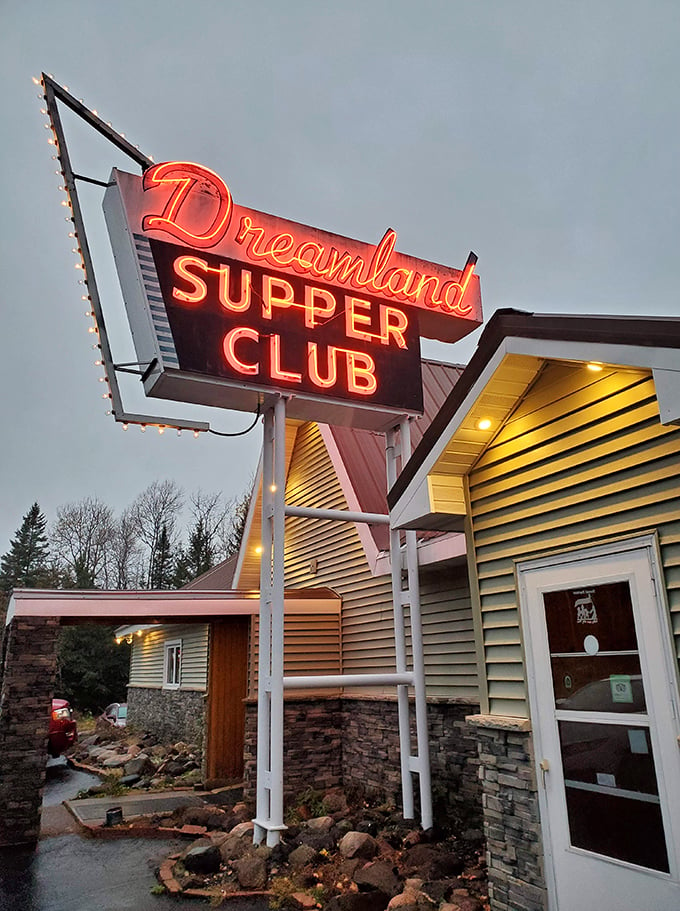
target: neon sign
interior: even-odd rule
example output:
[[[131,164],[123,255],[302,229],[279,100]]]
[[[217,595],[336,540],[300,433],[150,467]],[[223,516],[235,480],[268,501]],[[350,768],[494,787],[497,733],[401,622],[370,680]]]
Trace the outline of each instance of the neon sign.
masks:
[[[139,360],[147,368],[144,379],[146,394],[252,411],[256,402],[281,391],[289,396],[288,416],[377,428],[393,425],[395,414],[422,413],[422,385],[420,375],[420,335],[451,341],[466,334],[482,322],[478,282],[473,254],[462,271],[419,260],[396,252],[397,233],[389,229],[375,246],[234,205],[228,186],[213,170],[189,162],[166,162],[148,169],[142,178],[114,170],[104,207]]]
[[[472,283],[476,257],[471,257],[462,273],[437,267],[435,272],[428,269],[429,264],[418,261],[406,264],[395,253],[397,233],[389,228],[375,249],[363,243],[359,252],[336,246],[336,242],[343,239],[333,236],[331,245],[320,238],[321,232],[278,219],[275,229],[245,210],[240,211],[232,226],[233,205],[230,191],[224,181],[212,170],[190,162],[165,162],[154,166],[143,175],[144,192],[159,189],[164,193],[161,213],[144,215],[142,229],[163,232],[194,247],[213,248],[228,240],[241,246],[246,259],[254,263],[263,263],[334,284],[396,299],[411,305],[469,318],[478,307],[478,284]],[[196,227],[205,221],[206,197],[211,197],[216,211],[211,216],[207,227]],[[356,247],[358,242],[347,241]]]

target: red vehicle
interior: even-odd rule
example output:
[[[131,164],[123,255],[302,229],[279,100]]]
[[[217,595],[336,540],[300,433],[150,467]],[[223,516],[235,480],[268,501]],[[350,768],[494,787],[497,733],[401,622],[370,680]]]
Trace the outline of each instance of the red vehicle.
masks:
[[[52,757],[56,757],[77,741],[77,727],[69,702],[65,700],[54,698],[52,702],[51,715],[48,738],[48,752]]]

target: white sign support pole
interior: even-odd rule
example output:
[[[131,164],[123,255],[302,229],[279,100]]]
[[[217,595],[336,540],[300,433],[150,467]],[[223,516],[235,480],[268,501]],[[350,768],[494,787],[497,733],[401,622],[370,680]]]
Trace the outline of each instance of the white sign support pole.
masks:
[[[283,820],[283,746],[284,712],[283,689],[284,626],[285,440],[285,398],[279,397],[274,408],[265,413],[263,453],[262,494],[262,555],[260,589],[259,667],[258,684],[258,718],[256,816],[254,823],[254,842],[260,844],[265,837],[269,847],[279,844],[280,832],[286,829]]]
[[[418,772],[420,790],[421,812],[421,826],[426,830],[432,827],[433,821],[431,786],[431,775],[427,713],[426,688],[423,646],[416,532],[412,530],[405,531],[406,546],[411,634],[412,643],[417,750],[417,756],[411,770]],[[400,426],[401,457],[403,466],[410,456],[411,450],[410,424],[408,420],[403,420]]]

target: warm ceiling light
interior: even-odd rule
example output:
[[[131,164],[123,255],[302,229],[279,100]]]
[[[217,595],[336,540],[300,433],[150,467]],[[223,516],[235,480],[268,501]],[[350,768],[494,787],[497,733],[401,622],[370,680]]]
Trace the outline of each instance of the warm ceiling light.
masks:
[[[492,424],[491,420],[488,418],[482,418],[477,421],[477,429],[482,430],[482,431],[487,430],[491,428]]]
[[[593,372],[601,372],[603,369],[603,365],[598,363],[591,362],[587,364],[587,369]]]
[[[261,545],[257,545],[255,548],[255,553],[258,554],[258,555],[263,553],[263,548]]]

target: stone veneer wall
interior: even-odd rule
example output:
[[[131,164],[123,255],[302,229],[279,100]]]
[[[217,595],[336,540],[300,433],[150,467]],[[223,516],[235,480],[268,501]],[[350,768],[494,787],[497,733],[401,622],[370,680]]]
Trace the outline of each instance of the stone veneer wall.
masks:
[[[286,700],[284,724],[284,783],[287,793],[294,793],[308,787],[319,789],[356,783],[384,792],[399,805],[401,801],[397,704],[395,698],[349,697],[338,698],[308,697],[304,699]],[[435,819],[438,811],[448,819],[454,811],[469,825],[481,824],[481,805],[475,730],[466,723],[465,718],[475,706],[440,701],[428,704],[428,715]],[[247,702],[245,746],[245,794],[252,800],[255,794],[257,724],[256,701]]]
[[[487,854],[491,911],[544,911],[547,907],[547,893],[544,874],[543,853],[532,739],[528,723],[517,719],[500,719],[489,716],[477,716],[469,720],[475,725],[480,761],[479,774],[482,786],[482,798]]]
[[[56,672],[56,648],[59,625],[59,618],[14,618],[6,631],[3,649],[3,674],[0,692],[0,825],[0,845],[31,844],[38,840],[40,827],[40,810],[46,771],[48,732]]]
[[[294,794],[308,788],[323,790],[342,784],[342,703],[339,697],[301,697],[294,699],[286,699],[284,706],[284,784],[285,794]],[[246,703],[246,719],[244,761],[244,797],[255,801],[256,787],[257,716],[257,700],[249,699]]]
[[[481,824],[481,810],[476,733],[465,720],[478,706],[439,699],[428,700],[428,723],[434,816],[435,821],[447,819],[454,813],[467,825]],[[398,709],[396,697],[345,697],[343,701],[344,728],[343,733],[343,778],[345,785],[357,780],[384,792],[400,806],[401,800],[401,783],[399,749]],[[412,744],[415,744],[415,714],[411,710]]]
[[[203,749],[206,726],[206,701],[202,692],[173,689],[151,688],[128,686],[128,720],[130,724],[149,732],[163,742],[188,741]]]

